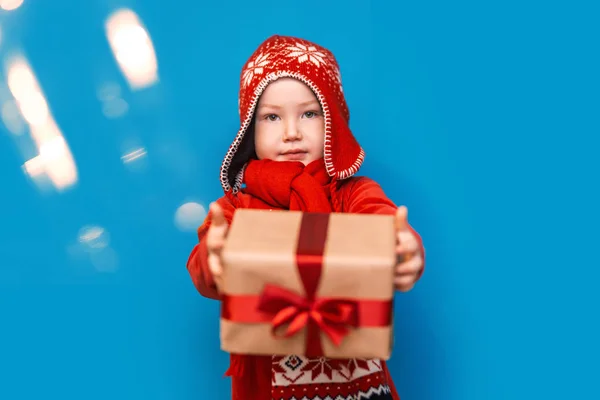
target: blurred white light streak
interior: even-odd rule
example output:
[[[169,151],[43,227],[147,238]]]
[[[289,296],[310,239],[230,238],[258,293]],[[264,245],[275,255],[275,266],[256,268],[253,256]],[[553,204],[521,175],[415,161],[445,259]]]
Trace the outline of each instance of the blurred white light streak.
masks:
[[[62,190],[76,183],[78,176],[76,165],[68,145],[60,129],[56,123],[51,113],[46,99],[32,69],[24,58],[19,56],[11,59],[7,64],[7,83],[19,111],[29,126],[32,138],[40,154],[25,162],[24,169],[32,178],[36,178],[43,174],[47,175],[57,189]]]
[[[147,153],[145,149],[141,148],[140,148],[122,156],[121,158],[124,163],[129,163],[136,160],[137,159],[146,155]]]
[[[119,9],[111,14],[106,21],[105,26],[106,35],[115,58],[123,74],[133,90],[145,88],[154,84],[158,81],[158,68],[156,55],[152,41],[149,34],[136,14],[131,9]]]

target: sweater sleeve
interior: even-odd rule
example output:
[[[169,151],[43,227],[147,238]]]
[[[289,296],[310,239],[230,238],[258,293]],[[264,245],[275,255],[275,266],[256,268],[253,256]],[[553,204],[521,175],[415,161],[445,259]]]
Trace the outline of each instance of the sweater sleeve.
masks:
[[[395,215],[398,207],[387,197],[379,184],[371,179],[366,177],[357,177],[348,183],[348,188],[343,199],[344,211],[350,213],[374,214]],[[420,246],[421,252],[423,259],[423,263],[425,263],[425,251],[421,236],[417,233],[413,227],[409,225],[409,228],[416,238]],[[419,277],[419,279],[425,269],[423,268]]]
[[[208,265],[208,250],[206,242],[206,235],[210,226],[212,215],[209,211],[203,224],[197,230],[199,242],[192,251],[188,259],[187,265],[187,269],[194,285],[200,294],[205,297],[213,299],[221,299],[214,280]],[[227,198],[223,197],[216,201],[223,209],[225,217],[230,225],[232,220],[235,208]]]
[[[351,213],[374,214],[396,215],[397,207],[385,194],[380,185],[371,179],[364,177],[359,177],[350,182],[344,200],[344,211]]]

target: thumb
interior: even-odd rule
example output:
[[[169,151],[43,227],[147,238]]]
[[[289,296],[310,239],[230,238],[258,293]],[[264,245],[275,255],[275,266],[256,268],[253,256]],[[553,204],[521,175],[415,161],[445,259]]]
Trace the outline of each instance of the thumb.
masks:
[[[227,225],[227,221],[224,215],[223,209],[222,208],[218,203],[214,202],[212,204],[211,202],[209,209],[212,214],[211,223],[214,226],[220,226]]]
[[[408,223],[407,218],[408,214],[408,210],[406,206],[399,206],[396,213],[395,224],[396,230],[403,230],[408,229]]]

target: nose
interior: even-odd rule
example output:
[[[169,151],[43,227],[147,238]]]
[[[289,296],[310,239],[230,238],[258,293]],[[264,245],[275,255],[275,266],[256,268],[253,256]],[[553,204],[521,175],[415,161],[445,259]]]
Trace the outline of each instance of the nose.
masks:
[[[294,141],[301,140],[302,136],[302,135],[298,126],[295,121],[290,121],[286,124],[285,129],[285,131],[283,137],[284,142]]]

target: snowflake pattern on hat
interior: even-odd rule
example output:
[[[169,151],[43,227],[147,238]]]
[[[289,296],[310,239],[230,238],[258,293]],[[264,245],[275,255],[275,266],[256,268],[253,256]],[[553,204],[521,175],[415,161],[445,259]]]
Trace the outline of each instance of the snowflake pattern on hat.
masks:
[[[326,55],[318,50],[315,46],[306,46],[300,43],[296,42],[294,46],[286,47],[289,52],[286,56],[289,57],[296,57],[298,62],[301,63],[308,61],[312,62],[316,67],[320,67],[323,64],[325,64]]]
[[[270,62],[268,58],[270,56],[267,54],[263,54],[261,53],[253,60],[249,62],[243,74],[242,79],[242,85],[245,87],[251,83],[255,76],[259,76],[263,74],[264,69]]]

